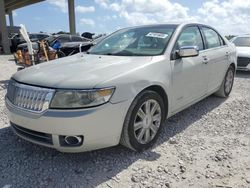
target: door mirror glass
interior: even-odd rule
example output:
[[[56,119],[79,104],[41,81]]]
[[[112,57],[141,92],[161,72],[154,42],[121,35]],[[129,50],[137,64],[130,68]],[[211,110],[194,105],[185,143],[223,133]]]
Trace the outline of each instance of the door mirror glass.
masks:
[[[180,57],[191,57],[198,56],[199,54],[199,50],[197,46],[183,46],[182,48],[181,46],[179,50],[177,50],[177,55]]]

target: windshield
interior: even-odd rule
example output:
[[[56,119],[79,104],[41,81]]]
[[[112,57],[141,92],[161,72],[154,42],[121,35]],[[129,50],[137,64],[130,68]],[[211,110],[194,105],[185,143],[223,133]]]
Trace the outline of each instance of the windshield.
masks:
[[[176,27],[177,26],[171,25],[162,25],[160,26],[152,26],[124,29],[118,31],[112,34],[106,38],[102,40],[95,46],[89,50],[89,54],[111,55],[124,56],[150,56],[159,55],[163,53]]]
[[[29,34],[29,38],[32,39],[36,38],[38,37],[34,34]]]
[[[239,37],[235,38],[232,42],[237,46],[242,47],[250,47],[250,37]]]
[[[52,36],[54,35],[50,36],[44,39],[47,41],[48,41],[49,45],[50,44],[56,39],[56,36]]]

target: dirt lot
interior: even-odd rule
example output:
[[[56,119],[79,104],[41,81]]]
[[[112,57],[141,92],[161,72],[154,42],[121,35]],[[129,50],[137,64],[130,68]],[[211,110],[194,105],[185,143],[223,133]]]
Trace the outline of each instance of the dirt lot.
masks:
[[[215,187],[250,187],[250,73],[238,72],[233,90],[230,97],[226,100],[212,96],[187,109],[171,118],[167,121],[159,140],[151,150],[140,153],[132,152],[120,146],[91,152],[76,154],[66,154],[47,148],[35,145],[20,139],[13,134],[9,125],[4,104],[4,97],[8,80],[12,74],[16,71],[16,67],[13,61],[8,61],[12,56],[0,56],[0,187],[102,187]]]

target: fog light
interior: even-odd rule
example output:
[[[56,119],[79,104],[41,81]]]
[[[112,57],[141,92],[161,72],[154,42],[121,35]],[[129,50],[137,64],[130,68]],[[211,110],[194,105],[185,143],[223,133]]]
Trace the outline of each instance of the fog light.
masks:
[[[61,136],[59,137],[60,141],[60,145],[63,146],[70,147],[81,146],[83,142],[83,136]]]

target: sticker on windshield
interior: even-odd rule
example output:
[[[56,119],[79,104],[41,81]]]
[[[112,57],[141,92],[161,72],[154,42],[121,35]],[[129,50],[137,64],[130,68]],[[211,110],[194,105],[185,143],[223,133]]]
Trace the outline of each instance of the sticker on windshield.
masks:
[[[150,32],[145,36],[149,37],[160,38],[164,39],[168,37],[168,34],[160,33]]]

